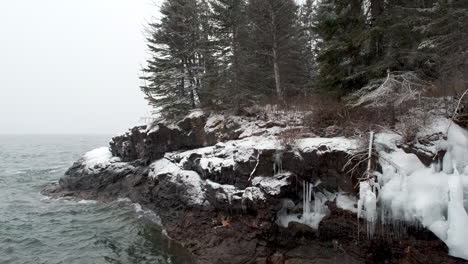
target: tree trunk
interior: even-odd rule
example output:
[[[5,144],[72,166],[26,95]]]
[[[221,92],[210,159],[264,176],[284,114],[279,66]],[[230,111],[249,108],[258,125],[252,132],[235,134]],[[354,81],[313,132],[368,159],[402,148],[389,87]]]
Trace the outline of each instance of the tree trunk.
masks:
[[[273,6],[269,6],[271,7],[271,30],[273,42],[272,48],[273,64],[274,75],[275,81],[276,93],[279,100],[283,102],[284,101],[283,92],[281,86],[280,73],[280,69],[278,61],[278,45],[276,33],[276,25],[275,14],[273,8]]]
[[[380,58],[383,53],[383,33],[378,31],[374,32],[371,32],[370,45],[370,55],[372,59]],[[372,24],[373,27],[375,27],[378,19],[381,15],[383,13],[384,7],[384,1],[382,0],[371,0],[370,3],[370,12]]]
[[[233,49],[233,66],[234,74],[233,78],[234,88],[237,92],[238,91],[239,85],[239,79],[238,81],[239,75],[239,71],[240,67],[239,62],[239,48],[238,33],[238,29],[237,25],[235,25],[233,31],[232,45]]]
[[[189,93],[190,91],[190,100],[192,108],[195,108],[196,106],[195,94],[196,84],[196,80],[192,69],[193,65],[192,58],[187,58],[186,61],[186,69],[188,74],[190,86]]]
[[[272,51],[273,53],[273,61],[274,71],[275,83],[276,91],[278,98],[282,101],[284,100],[283,95],[282,89],[281,88],[280,75],[280,71],[278,63],[277,50],[276,46],[275,44]]]

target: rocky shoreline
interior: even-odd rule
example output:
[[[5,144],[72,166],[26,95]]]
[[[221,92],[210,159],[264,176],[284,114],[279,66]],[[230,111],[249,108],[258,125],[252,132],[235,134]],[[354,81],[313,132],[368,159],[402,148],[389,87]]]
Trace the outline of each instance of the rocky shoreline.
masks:
[[[447,247],[436,236],[422,228],[408,227],[403,231],[393,226],[379,226],[373,235],[367,233],[365,221],[357,218],[355,208],[347,208],[336,201],[341,197],[356,198],[357,176],[365,169],[364,164],[350,163],[351,168],[356,165],[354,174],[350,175],[343,169],[351,156],[360,150],[359,140],[342,138],[321,138],[310,135],[298,135],[294,145],[282,142],[281,135],[285,133],[300,134],[300,122],[282,121],[271,122],[239,117],[208,114],[197,110],[177,123],[161,122],[152,127],[141,126],[133,128],[126,134],[112,138],[110,147],[90,152],[75,163],[58,183],[43,190],[43,194],[53,197],[72,197],[97,200],[105,202],[119,198],[127,198],[157,213],[168,236],[182,245],[192,253],[196,263],[440,263],[466,263],[466,261],[448,256]],[[305,184],[313,185],[314,197],[323,196],[322,202],[326,212],[320,217],[317,230],[303,221],[279,221],[301,211]]]

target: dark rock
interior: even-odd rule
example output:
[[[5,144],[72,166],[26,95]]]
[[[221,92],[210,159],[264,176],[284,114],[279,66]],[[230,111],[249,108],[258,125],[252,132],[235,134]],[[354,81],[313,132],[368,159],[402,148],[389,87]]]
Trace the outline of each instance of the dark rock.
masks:
[[[266,128],[279,127],[287,127],[286,123],[275,121],[268,121],[265,125]]]
[[[282,208],[282,198],[292,199],[293,206],[302,202],[302,181],[313,183],[322,182],[317,189],[331,192],[344,191],[355,194],[356,179],[342,170],[349,158],[349,153],[333,149],[324,145],[312,150],[257,149],[253,146],[242,159],[236,160],[233,154],[226,153],[223,143],[216,144],[225,140],[238,138],[242,130],[236,121],[221,118],[208,121],[209,117],[201,112],[187,117],[176,124],[160,123],[149,132],[143,127],[137,127],[122,136],[114,137],[111,143],[111,154],[121,158],[89,170],[81,159],[73,165],[59,182],[44,189],[42,193],[55,197],[73,197],[106,201],[122,197],[127,197],[158,214],[168,235],[187,249],[193,254],[197,263],[223,264],[250,263],[463,263],[463,261],[448,256],[446,247],[441,241],[423,231],[409,229],[404,235],[390,229],[390,233],[377,232],[372,239],[367,239],[366,224],[353,213],[337,208],[333,202],[327,203],[331,213],[323,219],[317,231],[301,223],[291,222],[286,229],[275,224],[277,211]],[[168,155],[163,161],[181,164],[181,170],[174,172],[156,171],[149,163],[163,157],[167,152],[187,150],[211,145],[213,158],[233,160],[228,165],[212,170],[199,164],[204,154],[187,152],[187,156]],[[286,183],[271,193],[259,180],[276,180]],[[365,163],[357,168],[356,176],[365,170]]]
[[[422,163],[426,166],[430,166],[434,161],[434,156],[437,154],[430,151],[428,147],[432,147],[439,143],[439,141],[443,139],[442,133],[436,133],[434,134],[428,135],[421,137],[417,138],[419,145],[411,144],[399,144],[398,147],[402,149],[407,153],[411,153],[416,155]]]
[[[114,137],[110,143],[110,148],[113,155],[120,158],[126,162],[133,161],[139,159],[145,160],[149,162],[162,158],[166,152],[185,149],[191,149],[214,145],[218,142],[238,138],[242,131],[238,129],[239,125],[233,120],[219,120],[211,124],[211,129],[204,129],[207,122],[208,115],[201,112],[195,112],[175,124],[168,122],[161,122],[157,124],[148,131],[146,130],[146,126],[141,126],[133,128],[128,132],[122,135]]]

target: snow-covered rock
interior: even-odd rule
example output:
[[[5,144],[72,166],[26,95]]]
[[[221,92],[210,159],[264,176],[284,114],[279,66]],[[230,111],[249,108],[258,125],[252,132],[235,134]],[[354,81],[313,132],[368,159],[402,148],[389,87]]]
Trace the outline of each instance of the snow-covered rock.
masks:
[[[273,176],[267,177],[261,177],[261,176],[253,178],[252,182],[252,186],[253,185],[258,187],[268,194],[273,196],[277,195],[281,193],[281,188],[290,184],[290,180],[289,180],[292,175],[290,174],[292,173],[280,173]]]
[[[342,169],[352,155],[360,149],[358,141],[345,138],[317,138],[310,134],[305,139],[300,122],[301,114],[295,115],[273,109],[273,116],[267,113],[261,118],[238,117],[212,114],[196,111],[177,122],[160,122],[150,127],[137,127],[111,141],[111,151],[99,149],[86,154],[67,173],[57,188],[50,188],[44,192],[65,196],[74,195],[90,199],[108,200],[126,197],[158,212],[167,234],[203,258],[200,262],[244,263],[272,261],[271,250],[283,252],[287,261],[313,262],[326,251],[325,260],[346,262],[353,258],[355,263],[371,262],[374,241],[361,240],[358,245],[354,242],[361,223],[356,217],[356,213],[374,221],[376,215],[383,216],[386,224],[396,219],[421,223],[443,240],[449,247],[451,255],[464,257],[466,233],[460,228],[466,221],[466,171],[461,164],[464,136],[453,143],[451,134],[446,143],[435,143],[439,138],[420,144],[431,151],[446,150],[451,160],[457,160],[456,166],[444,161],[442,173],[423,166],[415,155],[397,148],[399,137],[389,133],[377,135],[377,151],[381,153],[383,173],[378,176],[382,189],[374,199],[375,190],[366,191],[363,185],[360,205],[354,197],[357,178],[366,166],[356,166],[356,175],[348,175]],[[390,254],[386,257],[389,262],[398,262],[404,257],[422,256],[421,262],[435,263],[453,259],[446,256],[440,241],[434,240],[436,252],[421,253],[433,248],[416,238],[399,241],[398,246],[389,248]],[[293,132],[294,144],[285,145],[282,136],[285,131]],[[449,181],[445,176],[460,171],[460,176]],[[382,208],[373,208],[384,203]],[[383,159],[389,162],[385,166]],[[402,251],[411,248],[411,252]]]
[[[101,147],[88,152],[83,155],[82,160],[85,169],[90,170],[95,170],[103,168],[110,165],[112,162],[116,162],[120,160],[119,158],[115,157],[113,157],[108,147]]]

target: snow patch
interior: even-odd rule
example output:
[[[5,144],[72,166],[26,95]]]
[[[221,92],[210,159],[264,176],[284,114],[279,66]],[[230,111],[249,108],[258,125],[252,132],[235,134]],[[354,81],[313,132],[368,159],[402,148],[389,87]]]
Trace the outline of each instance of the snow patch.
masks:
[[[201,117],[205,115],[205,112],[203,110],[199,109],[195,109],[191,111],[186,117],[187,118],[197,118]]]
[[[171,181],[180,185],[184,186],[184,190],[186,193],[186,197],[188,198],[189,204],[196,205],[203,205],[206,201],[204,194],[203,187],[203,182],[200,177],[197,173],[193,171],[181,170],[177,174],[172,176]]]
[[[157,160],[150,165],[150,177],[155,178],[156,178],[161,175],[168,174],[176,174],[181,170],[176,164],[165,158]]]
[[[113,157],[108,147],[101,147],[90,151],[86,153],[82,156],[82,162],[84,165],[86,170],[93,170],[102,168],[106,167],[112,163],[115,162],[119,161],[120,159],[116,157]]]
[[[204,187],[204,182],[197,173],[193,171],[183,170],[177,165],[166,158],[164,158],[153,162],[150,166],[150,170],[149,177],[156,178],[163,176],[167,176],[169,181],[179,186],[182,186],[183,190],[185,193],[185,198],[188,200],[189,204],[196,205],[201,205],[205,203],[205,198],[203,189]]]
[[[210,115],[205,124],[204,130],[208,133],[211,133],[215,131],[218,127],[219,126],[225,122],[225,119],[223,115]]]
[[[341,137],[337,137],[335,138],[310,138],[298,139],[296,142],[296,147],[304,152],[310,152],[316,150],[321,150],[321,145],[326,150],[324,151],[331,150],[346,151],[350,151],[354,150],[358,148],[358,143],[356,140],[348,139]]]
[[[288,180],[291,175],[291,173],[287,172],[286,173],[282,173],[269,177],[263,177],[259,176],[252,179],[252,185],[257,186],[265,192],[270,195],[274,196],[280,194],[281,190],[282,187],[285,186],[289,185],[289,180]]]
[[[247,200],[254,202],[259,201],[265,201],[266,199],[266,198],[263,192],[260,188],[256,187],[247,187],[244,191],[244,192],[242,196],[242,201],[244,202]]]
[[[219,200],[227,201],[230,205],[234,199],[242,199],[241,195],[243,191],[238,190],[235,186],[231,185],[224,185],[208,180],[206,180],[206,185],[211,187],[212,189],[217,190],[221,190],[216,193],[216,199]]]

